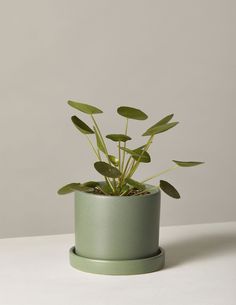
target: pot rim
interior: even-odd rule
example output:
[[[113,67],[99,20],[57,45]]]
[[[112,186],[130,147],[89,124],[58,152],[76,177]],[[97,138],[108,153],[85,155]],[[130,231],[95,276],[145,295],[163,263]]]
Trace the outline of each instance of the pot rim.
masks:
[[[137,196],[120,196],[116,195],[114,196],[110,196],[102,194],[87,193],[87,192],[77,190],[73,192],[75,193],[80,194],[87,196],[90,196],[98,198],[110,199],[117,198],[125,200],[130,200],[132,198],[145,198],[153,196],[159,193],[160,193],[160,188],[154,185],[146,184],[144,185],[147,187],[156,187],[156,189],[150,190],[150,193],[148,194]],[[99,183],[105,182],[103,181],[99,181]]]

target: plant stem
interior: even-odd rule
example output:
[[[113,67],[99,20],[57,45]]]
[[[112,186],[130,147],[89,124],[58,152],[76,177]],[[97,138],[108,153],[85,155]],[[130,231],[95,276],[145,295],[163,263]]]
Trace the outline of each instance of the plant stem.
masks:
[[[126,153],[124,149],[123,151],[123,154],[122,165],[121,169],[123,173],[124,167],[125,157]],[[128,127],[128,123],[129,119],[127,118],[126,118],[125,133],[125,135],[127,135]],[[124,148],[126,148],[126,141],[124,144]]]
[[[119,169],[121,172],[121,151],[120,146],[121,148],[120,144],[120,140],[118,143],[118,152],[119,158],[118,156],[119,160]]]
[[[103,144],[105,150],[105,154],[107,158],[109,164],[111,164],[111,162],[109,158],[107,148],[102,135],[97,123],[93,115],[91,113],[91,117],[96,128],[99,135],[100,139]],[[115,192],[115,187],[116,189],[115,183],[115,179],[113,179],[114,187],[112,184],[110,180],[108,179],[110,178],[105,177],[106,182],[108,183],[111,188],[114,194]]]
[[[159,173],[147,178],[144,180],[139,183],[144,183],[155,178],[160,176],[161,175],[169,172],[179,167],[178,165],[175,165],[167,169],[160,172]]]
[[[140,161],[143,155],[149,148],[152,143],[152,141],[154,137],[154,135],[152,135],[148,140],[143,150],[138,159],[131,170],[128,176],[130,178],[131,178],[137,169],[140,163]]]
[[[129,163],[130,163],[132,156],[130,156],[127,161],[126,164],[126,165],[122,174],[120,181],[120,186],[122,187],[123,182],[125,179],[125,175],[127,171]]]
[[[104,141],[103,137],[96,121],[93,115],[91,113],[91,117],[96,128],[99,135],[101,141],[103,145],[105,150],[105,154],[109,162],[110,165],[110,159],[109,161],[108,153],[105,142]]]
[[[129,168],[127,172],[128,172],[127,176],[129,179],[130,175],[130,174],[134,166],[135,162],[135,160],[133,159],[131,164],[130,164]]]
[[[88,135],[85,134],[86,137],[94,152],[97,158],[101,161],[101,158],[95,148],[93,144]]]

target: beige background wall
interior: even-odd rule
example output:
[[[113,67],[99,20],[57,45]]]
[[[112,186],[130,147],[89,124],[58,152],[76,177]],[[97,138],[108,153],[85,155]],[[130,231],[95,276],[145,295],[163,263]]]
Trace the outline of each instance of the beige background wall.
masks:
[[[132,122],[129,134],[137,139],[137,143],[143,144],[140,134],[153,123],[167,114],[174,112],[177,120],[181,122],[179,126],[165,134],[158,136],[151,150],[154,162],[142,167],[137,177],[145,177],[169,166],[171,159],[187,159],[205,160],[207,165],[196,168],[179,170],[165,176],[181,191],[182,200],[176,201],[162,195],[162,225],[216,222],[236,220],[235,181],[235,163],[236,149],[235,145],[236,77],[236,2],[228,0],[169,1],[127,0],[71,1],[30,0],[14,1],[0,1],[0,104],[0,237],[6,237],[71,232],[73,228],[73,196],[60,197],[56,195],[57,188],[67,182],[99,178],[93,169],[93,158],[86,141],[70,124],[70,115],[76,113],[65,104],[68,98],[78,99],[93,104],[104,110],[104,115],[97,117],[104,133],[123,132],[124,120],[116,114],[116,108],[120,105],[139,107],[149,114],[151,120],[143,122]]]

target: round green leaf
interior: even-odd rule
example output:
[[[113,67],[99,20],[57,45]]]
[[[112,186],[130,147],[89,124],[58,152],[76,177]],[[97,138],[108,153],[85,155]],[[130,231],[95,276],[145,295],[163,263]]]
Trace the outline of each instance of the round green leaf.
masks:
[[[112,155],[108,155],[109,159],[113,165],[118,166],[119,164],[119,159]]]
[[[71,119],[76,128],[82,132],[84,134],[94,134],[94,131],[85,123],[76,116],[72,116]]]
[[[117,178],[121,176],[121,172],[115,167],[107,163],[102,161],[97,161],[99,162],[95,162],[94,165],[95,169],[102,175],[106,177],[115,178]]]
[[[130,107],[124,106],[122,106],[117,109],[118,114],[120,114],[120,115],[130,119],[141,120],[146,120],[148,117],[144,112],[138,109]]]
[[[174,122],[165,124],[161,125],[158,125],[154,127],[149,128],[143,135],[144,136],[151,136],[156,134],[161,133],[170,129],[177,125],[180,122]]]
[[[162,180],[160,180],[160,188],[168,195],[173,198],[178,199],[180,198],[180,195],[176,189],[176,188],[166,181]]]
[[[69,100],[68,103],[70,106],[78,110],[87,114],[95,114],[102,113],[104,112],[96,107],[83,103],[75,101],[73,101]]]
[[[189,167],[196,166],[202,164],[204,164],[204,162],[194,161],[181,161],[171,160],[179,166],[182,167]]]
[[[143,152],[143,151],[144,150],[139,148],[132,151],[136,154],[138,154],[138,157],[137,155],[133,155],[133,158],[137,161],[144,163],[148,163],[151,162],[151,158],[148,152],[146,151]],[[139,158],[140,156],[141,156],[140,161]]]
[[[121,141],[119,142],[125,142],[132,139],[128,136],[124,134],[110,134],[105,137],[113,141],[117,142]]]
[[[137,160],[135,161],[139,160],[139,162],[145,163],[149,163],[151,160],[151,158],[148,152],[142,152],[144,151],[140,148],[138,148],[134,150],[129,149],[124,147],[121,147],[121,150],[123,150],[128,153],[132,155],[133,159]],[[141,158],[139,157],[141,156]],[[140,158],[140,161],[139,159]]]
[[[69,184],[68,184],[64,186],[58,190],[58,194],[61,195],[67,194],[73,192],[77,190],[87,192],[93,192],[93,188],[86,186],[82,185],[79,183],[71,183]]]

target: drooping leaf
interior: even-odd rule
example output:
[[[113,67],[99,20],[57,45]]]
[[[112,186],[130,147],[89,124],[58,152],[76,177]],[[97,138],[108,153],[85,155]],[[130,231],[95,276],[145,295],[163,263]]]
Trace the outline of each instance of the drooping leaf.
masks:
[[[130,119],[141,120],[146,120],[148,117],[144,112],[138,109],[130,107],[124,106],[122,106],[117,109],[118,114],[120,114],[120,115]]]
[[[145,136],[149,136],[154,135],[160,133],[161,133],[170,129],[177,125],[180,122],[173,122],[171,123],[167,123],[162,125],[158,125],[155,127],[150,128],[142,135]]]
[[[76,116],[72,116],[71,119],[76,128],[82,132],[84,134],[94,134],[94,131],[85,123]]]
[[[61,195],[67,194],[73,192],[77,190],[80,191],[89,192],[93,192],[93,188],[86,186],[82,185],[79,183],[72,183],[68,184],[64,186],[58,190],[58,194]]]
[[[180,194],[178,192],[175,187],[166,181],[162,180],[160,180],[160,186],[161,190],[162,190],[168,195],[173,198],[178,199],[180,198]]]
[[[90,181],[83,183],[83,186],[87,186],[88,187],[94,188],[98,186],[99,186],[99,182],[95,181]]]
[[[99,162],[95,162],[94,165],[95,169],[102,175],[106,177],[115,178],[117,178],[121,176],[121,172],[115,167],[107,163],[102,161],[97,161]]]
[[[117,158],[113,155],[108,155],[109,159],[113,165],[118,166],[119,164],[119,159]]]
[[[194,161],[183,161],[171,160],[179,166],[182,167],[191,167],[196,166],[202,164],[204,164],[204,162]]]
[[[75,101],[73,101],[69,100],[68,103],[70,106],[78,110],[87,114],[95,114],[102,113],[104,112],[96,107],[83,103]]]
[[[167,123],[173,118],[174,114],[169,114],[171,115],[168,115],[159,121],[155,124],[148,129],[156,128],[154,127],[158,126],[163,125]]]
[[[130,178],[126,178],[126,182],[130,185],[139,190],[143,190],[145,189],[145,185],[135,180]]]
[[[99,150],[100,150],[105,154],[106,154],[106,150],[104,146],[103,142],[102,142],[98,132],[95,126],[94,127],[93,126],[96,137],[97,146]]]
[[[133,159],[137,160],[135,161],[139,160],[139,162],[145,163],[149,163],[151,160],[151,158],[148,152],[143,152],[143,150],[139,148],[134,150],[129,149],[124,147],[121,147],[121,150],[123,150],[131,155],[132,155]],[[139,157],[141,156],[141,158]],[[140,161],[139,159],[140,158]]]
[[[117,142],[121,141],[119,142],[125,142],[132,139],[128,136],[124,134],[110,134],[105,137],[113,141]]]

